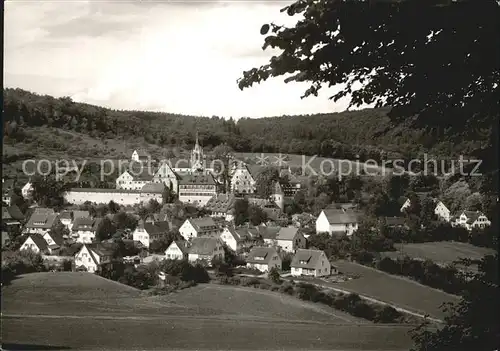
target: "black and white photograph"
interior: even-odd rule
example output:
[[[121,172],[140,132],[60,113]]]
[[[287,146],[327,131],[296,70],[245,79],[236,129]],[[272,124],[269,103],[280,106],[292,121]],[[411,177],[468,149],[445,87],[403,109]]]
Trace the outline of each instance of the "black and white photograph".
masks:
[[[291,351],[500,351],[500,312],[498,264],[499,209],[500,35],[500,0],[4,0],[3,5],[3,36],[1,350],[160,351],[164,350]]]

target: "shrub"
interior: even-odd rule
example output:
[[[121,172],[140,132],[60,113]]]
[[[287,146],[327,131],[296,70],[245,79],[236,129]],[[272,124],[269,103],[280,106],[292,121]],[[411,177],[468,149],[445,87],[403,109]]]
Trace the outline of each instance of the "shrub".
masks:
[[[250,286],[255,286],[259,284],[260,284],[260,279],[259,279],[255,277],[243,277],[241,281],[241,283],[242,285],[247,287]]]
[[[277,284],[281,283],[281,279],[280,274],[277,268],[275,267],[274,267],[269,271],[268,275],[269,279],[273,282]]]
[[[384,306],[384,307],[380,309],[377,311],[373,320],[377,323],[393,323],[399,321],[402,316],[402,314],[392,307],[390,306]]]
[[[283,284],[279,287],[279,292],[291,295],[295,294],[294,293],[294,289],[293,284],[287,282]]]

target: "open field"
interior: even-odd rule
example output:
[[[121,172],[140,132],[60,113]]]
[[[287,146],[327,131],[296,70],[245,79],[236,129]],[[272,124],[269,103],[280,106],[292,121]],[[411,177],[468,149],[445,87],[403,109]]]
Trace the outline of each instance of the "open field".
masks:
[[[442,319],[444,318],[445,313],[441,311],[440,306],[446,302],[455,302],[459,301],[459,297],[425,286],[405,278],[391,275],[381,271],[355,263],[344,261],[336,261],[334,264],[341,272],[359,275],[359,278],[344,282],[338,283],[331,283],[332,287],[337,287],[349,291],[374,298],[384,302],[390,303],[414,312],[422,314],[428,314],[432,317]]]
[[[364,168],[370,175],[381,174],[383,170],[382,167],[378,167],[370,164],[366,165],[362,162],[321,157],[307,156],[292,154],[283,154],[282,157],[286,157],[285,161],[282,164],[283,166],[288,165],[291,167],[306,167],[308,170],[307,164],[318,173],[322,170],[322,172],[328,174],[332,172],[332,166],[334,171],[342,170],[342,174],[356,174],[361,175]],[[235,156],[239,159],[243,160],[247,158],[256,162],[260,159],[261,155],[265,156],[268,163],[272,165],[276,163],[280,154],[274,153],[235,153]],[[386,174],[390,174],[392,170],[389,168],[385,169]]]
[[[467,243],[455,242],[428,242],[426,243],[412,243],[401,245],[397,244],[395,246],[398,251],[388,252],[382,253],[386,256],[393,258],[401,257],[401,255],[406,255],[412,258],[421,259],[428,259],[434,262],[444,264],[450,264],[460,258],[468,258],[474,260],[478,260],[484,257],[485,255],[494,254],[495,250],[487,248],[477,247]]]
[[[150,297],[132,288],[86,273],[36,273],[22,276],[2,289],[3,321],[3,342],[17,349],[27,349],[33,345],[54,345],[68,349],[157,349],[288,349],[397,350],[408,349],[411,342],[407,332],[413,327],[402,325],[378,325],[363,321],[322,305],[309,303],[273,292],[249,288],[222,286],[208,284],[181,291],[173,295]]]

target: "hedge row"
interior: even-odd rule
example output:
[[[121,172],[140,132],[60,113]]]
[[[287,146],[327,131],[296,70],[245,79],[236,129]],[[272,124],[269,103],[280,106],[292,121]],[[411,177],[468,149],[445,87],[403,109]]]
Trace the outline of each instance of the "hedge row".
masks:
[[[356,294],[344,294],[331,291],[326,292],[312,284],[300,282],[296,284],[292,281],[283,282],[280,284],[273,283],[268,280],[260,278],[244,277],[221,277],[218,281],[222,284],[251,287],[274,291],[296,297],[302,300],[320,303],[348,313],[354,316],[378,323],[411,323],[415,322],[415,318],[404,315],[392,307],[385,305],[370,303],[362,299]]]

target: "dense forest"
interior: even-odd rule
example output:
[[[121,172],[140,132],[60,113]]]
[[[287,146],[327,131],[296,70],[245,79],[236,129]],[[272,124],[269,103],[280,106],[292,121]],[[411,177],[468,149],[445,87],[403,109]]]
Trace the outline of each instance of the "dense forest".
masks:
[[[224,142],[236,151],[245,152],[274,152],[291,153],[350,159],[413,158],[425,152],[440,157],[451,157],[460,154],[469,154],[480,143],[464,142],[456,143],[443,132],[416,130],[401,124],[396,126],[391,124],[387,114],[390,108],[368,109],[338,113],[273,117],[256,119],[242,118],[237,121],[216,116],[208,117],[197,117],[165,113],[134,111],[119,111],[87,104],[73,102],[69,97],[55,98],[51,96],[34,94],[23,89],[4,89],[4,129],[5,143],[13,145],[17,142],[25,142],[35,137],[33,128],[46,127],[81,133],[96,139],[103,139],[143,137],[146,142],[160,147],[175,146],[183,147],[193,145],[195,130],[199,131],[201,143],[209,149]]]

